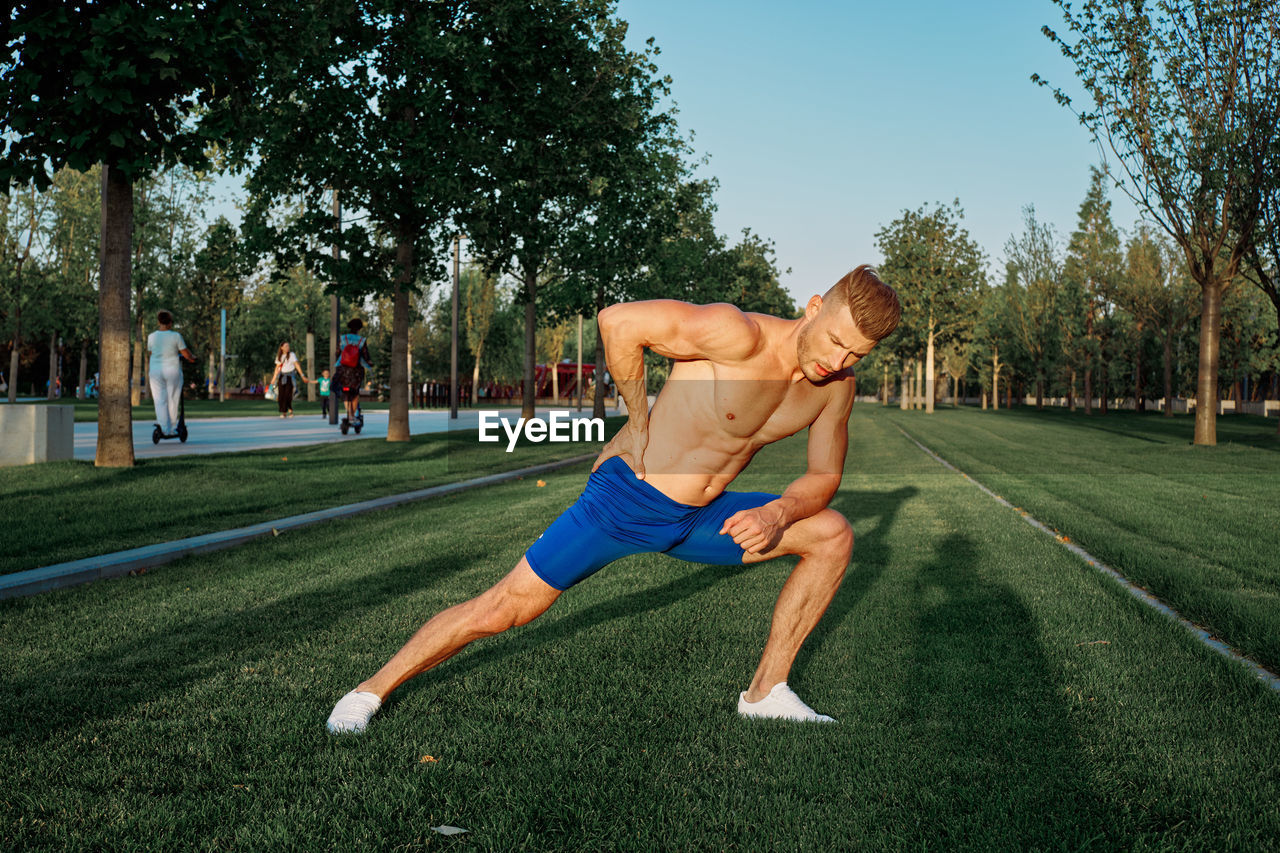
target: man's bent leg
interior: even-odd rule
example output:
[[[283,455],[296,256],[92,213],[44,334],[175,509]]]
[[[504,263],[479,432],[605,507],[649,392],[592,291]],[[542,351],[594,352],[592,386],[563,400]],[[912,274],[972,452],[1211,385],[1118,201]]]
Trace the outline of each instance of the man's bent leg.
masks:
[[[406,681],[448,659],[474,640],[493,635],[512,627],[525,624],[547,610],[562,592],[539,579],[523,556],[516,567],[498,583],[477,597],[442,611],[425,623],[395,655],[371,678],[363,682],[341,699],[329,721],[330,730],[336,732],[360,732],[389,694]]]
[[[791,526],[774,549],[763,554],[744,554],[744,562],[753,563],[791,554],[799,554],[801,559],[785,583],[775,606],[769,636],[759,664],[749,688],[744,695],[747,702],[760,702],[778,685],[785,683],[799,648],[818,622],[832,600],[842,580],[852,552],[853,534],[851,527],[841,514],[828,508]]]

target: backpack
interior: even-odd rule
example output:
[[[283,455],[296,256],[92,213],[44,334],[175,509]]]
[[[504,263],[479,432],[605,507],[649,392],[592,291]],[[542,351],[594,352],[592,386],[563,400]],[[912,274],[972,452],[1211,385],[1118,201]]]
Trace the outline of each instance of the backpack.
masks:
[[[341,350],[340,363],[345,366],[354,367],[360,365],[360,347],[358,343],[353,343],[347,342]]]

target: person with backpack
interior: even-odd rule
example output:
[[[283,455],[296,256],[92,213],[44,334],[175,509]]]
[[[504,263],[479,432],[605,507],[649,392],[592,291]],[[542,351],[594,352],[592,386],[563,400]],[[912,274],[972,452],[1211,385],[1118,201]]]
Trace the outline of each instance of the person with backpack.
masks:
[[[338,357],[335,363],[331,391],[331,396],[335,391],[345,401],[348,421],[355,421],[360,391],[364,381],[366,369],[372,366],[366,338],[359,334],[364,324],[359,318],[354,318],[347,323],[348,333],[341,336],[338,341]]]

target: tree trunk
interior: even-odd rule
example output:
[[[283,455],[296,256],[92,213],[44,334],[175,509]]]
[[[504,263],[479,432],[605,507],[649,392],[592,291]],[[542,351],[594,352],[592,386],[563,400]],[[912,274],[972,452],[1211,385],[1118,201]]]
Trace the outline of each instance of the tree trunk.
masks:
[[[998,357],[998,349],[993,354],[992,363],[993,367],[992,390],[991,394],[992,402],[992,406],[994,410],[999,410],[999,381],[1000,367]]]
[[[1100,378],[1101,386],[1099,414],[1105,416],[1108,412],[1109,380],[1107,365],[1100,365]]]
[[[1092,415],[1093,411],[1092,401],[1093,395],[1092,372],[1092,368],[1091,364],[1087,364],[1084,374],[1084,411],[1086,415]]]
[[[935,333],[931,326],[927,335],[925,374],[925,411],[930,414],[934,413],[935,395]]]
[[[901,385],[900,400],[899,404],[900,410],[908,410],[910,406],[910,362],[904,362],[901,380]]]
[[[478,405],[478,395],[481,357],[483,352],[483,341],[477,347],[474,357],[470,398],[470,402],[473,408]]]
[[[1172,344],[1173,334],[1172,329],[1167,329],[1164,336],[1163,347],[1163,376],[1164,396],[1163,417],[1170,417],[1174,415],[1172,404],[1173,395],[1172,372]]]
[[[98,429],[95,465],[101,467],[129,467],[134,465],[130,395],[130,334],[131,252],[133,224],[133,181],[115,167],[103,164],[102,173],[102,227],[100,255],[99,322],[100,335]]]
[[[85,387],[87,380],[87,360],[88,340],[82,340],[81,345],[78,378],[77,391],[76,395],[78,399],[85,399]]]
[[[605,390],[604,376],[605,354],[598,316],[605,306],[604,301],[603,290],[598,290],[596,294],[596,311],[597,315],[595,343],[595,369],[593,373],[595,384],[593,398],[593,417],[602,419],[605,415],[604,394]]]
[[[8,403],[16,403],[20,366],[21,328],[21,306],[15,309],[15,326],[12,340],[8,378]]]
[[[881,388],[882,396],[882,405],[887,406],[889,405],[889,379],[887,362],[882,364],[882,384]]]
[[[1142,359],[1143,353],[1142,336],[1144,323],[1139,322],[1137,326],[1137,339],[1135,343],[1135,411],[1142,413],[1145,409],[1145,399],[1143,381],[1143,363]]]
[[[915,368],[912,392],[913,403],[912,408],[918,410],[922,407],[922,399],[921,401],[923,383],[922,376],[923,365],[918,359],[914,361]]]
[[[313,330],[308,330],[306,334],[306,347],[307,371],[313,381],[319,378],[320,371],[316,369],[315,354],[315,334]],[[315,381],[307,384],[307,402],[315,403],[317,392]],[[210,376],[212,376],[212,363],[213,355],[211,351],[210,356]]]
[[[1036,410],[1043,410],[1043,379],[1038,376],[1035,383],[1036,393]]]
[[[535,376],[536,354],[536,327],[537,323],[536,302],[537,285],[536,264],[526,264],[524,275],[525,295],[525,343],[523,387],[524,391],[521,416],[527,419],[532,419],[536,412],[535,402],[536,390]]]
[[[143,319],[139,313],[136,319],[136,335],[133,342],[130,375],[130,406],[137,406],[141,404],[146,380],[143,367],[144,363],[144,330]],[[138,300],[141,301],[141,295],[138,293]]]
[[[58,384],[59,378],[57,344],[57,332],[51,332],[49,351],[49,375],[47,391],[47,399],[52,400],[56,399],[58,395]]]
[[[1068,405],[1069,411],[1074,412],[1076,409],[1076,404],[1075,391],[1077,379],[1077,373],[1075,368],[1070,369],[1070,382],[1068,392]]]
[[[1216,446],[1216,420],[1218,397],[1218,376],[1222,289],[1222,281],[1202,282],[1202,308],[1194,435],[1193,444]]]
[[[412,239],[406,232],[408,227],[402,224],[396,252],[397,270],[393,294],[393,332],[391,354],[391,363],[389,367],[390,405],[387,442],[405,442],[410,441],[409,418],[408,381],[406,366],[409,315],[409,299],[408,288],[412,281],[414,257]]]

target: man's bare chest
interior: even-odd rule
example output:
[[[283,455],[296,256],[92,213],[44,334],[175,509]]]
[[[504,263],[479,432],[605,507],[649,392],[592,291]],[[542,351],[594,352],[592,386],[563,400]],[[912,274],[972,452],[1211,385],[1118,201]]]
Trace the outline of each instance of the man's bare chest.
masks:
[[[697,413],[697,420],[726,435],[766,444],[796,433],[813,423],[828,402],[831,392],[829,387],[818,387],[803,379],[797,382],[786,379],[761,378],[748,371],[704,364],[682,364],[676,366],[694,369],[673,370],[668,385],[674,383],[690,414]]]

